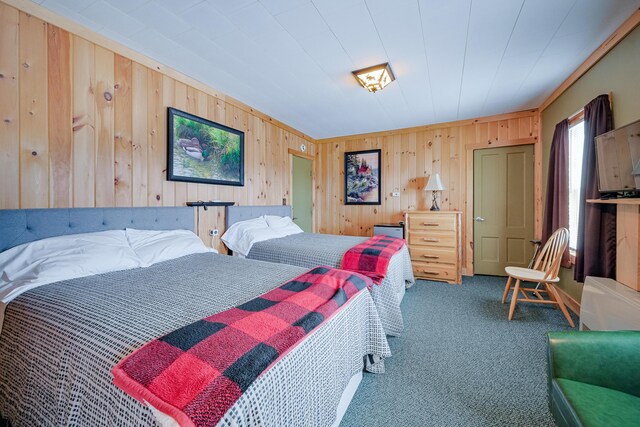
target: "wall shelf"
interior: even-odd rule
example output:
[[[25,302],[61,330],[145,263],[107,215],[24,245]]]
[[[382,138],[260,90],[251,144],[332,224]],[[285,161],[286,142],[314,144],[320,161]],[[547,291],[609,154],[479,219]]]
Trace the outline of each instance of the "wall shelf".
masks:
[[[210,207],[214,206],[215,207],[221,207],[232,206],[236,203],[234,202],[212,201],[199,201],[195,202],[186,202],[186,205],[192,207],[204,207],[202,206]]]
[[[616,199],[587,199],[587,203],[600,204],[604,204],[627,205],[640,205],[640,198],[620,198]]]

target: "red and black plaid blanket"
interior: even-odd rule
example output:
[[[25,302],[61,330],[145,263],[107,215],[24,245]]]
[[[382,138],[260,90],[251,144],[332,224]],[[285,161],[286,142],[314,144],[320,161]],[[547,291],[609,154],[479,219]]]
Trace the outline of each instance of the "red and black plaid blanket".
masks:
[[[353,273],[326,267],[316,267],[273,290],[246,303],[203,319],[178,329],[147,344],[124,359],[113,370],[114,384],[138,400],[147,402],[158,410],[172,417],[182,426],[214,426],[255,380],[315,328],[325,321],[351,298],[371,283],[369,278]]]
[[[392,257],[404,246],[405,242],[403,239],[396,238],[385,235],[376,235],[368,240],[349,249],[344,255],[342,260],[341,269],[347,270],[359,273],[369,277],[377,284],[381,283],[387,273],[389,263]]]

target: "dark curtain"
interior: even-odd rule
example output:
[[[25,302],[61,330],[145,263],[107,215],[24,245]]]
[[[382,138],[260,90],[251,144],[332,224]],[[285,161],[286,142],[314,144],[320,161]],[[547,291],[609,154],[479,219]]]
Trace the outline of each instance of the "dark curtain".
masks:
[[[595,276],[615,279],[616,237],[616,205],[608,204],[594,204],[586,203],[586,199],[596,199],[600,197],[597,179],[595,146],[594,137],[613,129],[613,120],[608,95],[600,95],[584,107],[584,125],[585,135],[581,193],[580,194],[580,210],[574,279],[583,283],[585,276]]]
[[[569,121],[566,119],[556,125],[551,146],[548,175],[544,215],[543,219],[542,240],[543,245],[547,241],[554,231],[561,227],[569,228],[569,166],[568,162],[569,150]],[[562,267],[571,267],[569,250],[568,246],[563,255],[562,262]]]

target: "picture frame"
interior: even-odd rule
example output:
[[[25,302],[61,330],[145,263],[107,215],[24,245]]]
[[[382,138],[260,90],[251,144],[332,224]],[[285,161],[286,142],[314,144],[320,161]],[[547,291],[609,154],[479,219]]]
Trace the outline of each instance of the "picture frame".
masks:
[[[244,132],[191,114],[169,106],[167,114],[168,121],[167,142],[167,180],[174,181],[236,186],[244,186]]]
[[[381,188],[382,184],[381,167],[381,149],[354,151],[344,153],[344,205],[381,205]]]

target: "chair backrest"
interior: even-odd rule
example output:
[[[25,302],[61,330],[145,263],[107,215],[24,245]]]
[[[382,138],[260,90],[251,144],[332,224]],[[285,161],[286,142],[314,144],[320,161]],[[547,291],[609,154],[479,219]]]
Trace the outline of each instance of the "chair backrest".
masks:
[[[545,279],[549,278],[554,279],[557,277],[563,254],[569,242],[569,230],[561,227],[552,234],[541,251],[534,265],[533,269],[541,271],[545,271]]]

